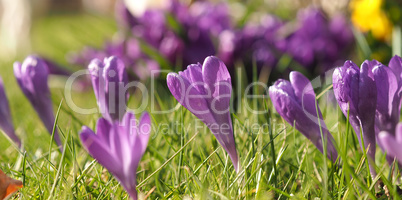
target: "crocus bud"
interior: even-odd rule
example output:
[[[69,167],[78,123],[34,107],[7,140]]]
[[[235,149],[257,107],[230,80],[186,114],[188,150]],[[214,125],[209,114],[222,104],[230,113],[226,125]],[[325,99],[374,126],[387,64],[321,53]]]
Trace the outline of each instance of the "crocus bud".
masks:
[[[368,155],[370,156],[370,163],[374,162],[375,160],[376,139],[375,134],[375,119],[377,96],[377,88],[367,62],[363,63],[360,70],[358,66],[351,61],[346,61],[344,65],[341,67],[336,68],[333,74],[333,86],[335,97],[345,117],[348,117],[348,111],[349,113],[349,121],[357,136],[362,147],[362,142],[359,134],[362,133],[365,147],[368,151]],[[374,178],[376,173],[371,163],[370,166],[371,176]]]
[[[180,104],[186,108],[207,125],[218,141],[229,155],[237,173],[239,169],[239,164],[233,132],[232,123],[230,113],[230,99],[232,90],[231,79],[230,75],[224,63],[216,57],[210,56],[205,59],[203,65],[197,64],[189,65],[186,70],[178,73],[169,73],[167,77],[167,85],[172,94]]]
[[[43,60],[38,57],[34,56],[28,56],[21,65],[18,61],[14,63],[14,74],[21,89],[24,94],[30,102],[39,116],[41,120],[44,124],[49,133],[52,133],[55,120],[50,93],[47,81],[48,79],[48,69],[46,65]],[[62,146],[57,129],[55,128],[54,139],[59,146]]]
[[[269,93],[272,103],[279,115],[287,121],[290,125],[294,125],[296,129],[309,139],[323,154],[324,152],[322,139],[326,140],[327,156],[334,162],[337,158],[337,152],[333,143],[334,139],[327,128],[322,116],[321,112],[316,101],[316,96],[309,80],[299,72],[294,71],[290,73],[290,82],[286,80],[280,79],[275,82],[274,85],[269,88]],[[321,136],[322,132],[323,139]]]
[[[128,92],[125,86],[127,85],[128,81],[127,75],[124,64],[121,60],[116,57],[112,56],[113,57],[105,58],[103,62],[98,59],[92,60],[88,67],[89,71],[91,75],[92,83],[94,91],[100,111],[104,117],[106,119],[110,121],[119,121],[124,115],[126,111],[126,103],[128,99]]]
[[[20,139],[16,136],[13,125],[9,106],[8,100],[6,96],[2,80],[0,76],[0,129],[2,129],[7,136],[12,140],[20,147],[21,143]]]
[[[98,120],[97,125],[96,134],[88,127],[84,126],[80,134],[80,139],[84,147],[89,153],[93,157],[111,173],[122,185],[131,197],[135,200],[137,199],[136,182],[136,172],[140,161],[147,147],[151,129],[151,120],[148,113],[144,113],[138,122],[137,122],[133,113],[126,113],[121,122],[116,121],[112,122],[102,118]]]

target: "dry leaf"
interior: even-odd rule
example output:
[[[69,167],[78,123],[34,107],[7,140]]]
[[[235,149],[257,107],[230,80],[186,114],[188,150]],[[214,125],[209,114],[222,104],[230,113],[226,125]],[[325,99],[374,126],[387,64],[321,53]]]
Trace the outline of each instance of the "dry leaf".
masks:
[[[17,191],[23,186],[21,181],[13,179],[9,177],[0,170],[0,199],[4,199],[8,198]]]

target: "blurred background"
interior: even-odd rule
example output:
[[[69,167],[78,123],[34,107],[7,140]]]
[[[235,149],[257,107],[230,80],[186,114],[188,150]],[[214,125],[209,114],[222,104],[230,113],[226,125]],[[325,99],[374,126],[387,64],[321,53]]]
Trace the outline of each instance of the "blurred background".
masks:
[[[256,78],[269,85],[278,78],[286,78],[291,70],[298,70],[310,78],[316,77],[337,66],[342,65],[347,59],[360,63],[366,59],[376,59],[387,64],[388,60],[395,54],[401,55],[401,1],[385,0],[232,0],[225,1],[211,0],[194,1],[188,0],[9,0],[0,0],[0,74],[4,80],[10,99],[22,97],[18,89],[13,89],[16,85],[12,70],[12,62],[21,61],[29,54],[39,55],[47,62],[50,74],[63,79],[51,78],[50,88],[63,88],[65,79],[75,71],[86,68],[89,62],[94,58],[102,59],[112,55],[120,57],[125,63],[130,75],[130,80],[139,80],[145,83],[149,80],[150,72],[159,70],[176,71],[184,69],[188,64],[202,62],[206,56],[215,55],[224,61],[236,81],[236,74],[246,74],[246,83]],[[75,88],[80,96],[92,86],[84,78]],[[163,71],[159,76],[163,86],[166,75]],[[54,101],[59,102],[62,96]],[[62,95],[62,90],[57,92]]]
[[[392,35],[400,33],[401,1],[365,0],[336,0],[332,1],[320,0],[264,0],[196,1],[144,0],[138,1],[128,0],[0,0],[0,58],[4,60],[14,60],[33,53],[55,61],[68,68],[73,68],[78,65],[85,65],[85,62],[74,61],[74,55],[89,53],[84,48],[89,47],[106,52],[107,44],[112,46],[119,40],[126,40],[133,36],[137,39],[144,40],[162,54],[172,65],[188,64],[197,60],[181,54],[182,59],[179,63],[177,58],[170,59],[172,52],[163,52],[177,47],[175,41],[169,41],[173,48],[163,44],[163,49],[158,48],[162,44],[154,44],[155,38],[147,39],[147,35],[158,35],[154,33],[136,34],[139,30],[134,26],[160,25],[154,14],[146,15],[148,10],[157,10],[163,14],[166,22],[171,24],[170,15],[174,17],[179,24],[185,27],[187,34],[193,27],[188,28],[185,20],[180,19],[180,7],[187,7],[187,13],[200,22],[200,26],[206,25],[205,29],[214,29],[214,24],[221,27],[216,30],[207,30],[214,47],[198,47],[214,49],[210,53],[214,53],[230,65],[237,62],[233,57],[242,57],[245,65],[250,65],[250,60],[257,62],[259,73],[262,65],[269,65],[270,70],[276,68],[282,71],[289,66],[277,66],[279,62],[290,62],[289,59],[298,61],[295,66],[300,64],[307,74],[315,75],[323,72],[318,67],[325,69],[335,67],[330,64],[322,64],[323,60],[338,64],[337,60],[374,58],[383,61],[387,60],[395,53],[401,52],[399,46],[392,51],[392,46],[400,45],[400,41],[392,40]],[[254,44],[243,44],[259,40],[263,37],[271,37],[265,39],[266,47],[258,47]],[[216,9],[220,16],[210,12],[199,4],[208,4],[212,10]],[[173,33],[183,40],[183,30],[176,31],[173,24]],[[309,8],[318,9],[319,14],[306,11],[300,11]],[[267,16],[274,17],[275,22],[267,22]],[[157,65],[147,60],[144,65]],[[183,49],[191,49],[190,45],[184,44]],[[127,29],[132,29],[131,35],[127,33]],[[134,24],[129,20],[139,19]],[[165,30],[155,28],[154,32]],[[132,17],[128,17],[125,8]],[[151,31],[143,27],[142,31]],[[322,15],[317,17],[307,15]],[[171,36],[156,36],[162,38]],[[172,54],[179,55],[180,51]],[[104,55],[114,54],[109,52]],[[162,64],[157,59],[158,65]],[[263,28],[267,30],[255,30]],[[278,23],[273,25],[267,23]]]

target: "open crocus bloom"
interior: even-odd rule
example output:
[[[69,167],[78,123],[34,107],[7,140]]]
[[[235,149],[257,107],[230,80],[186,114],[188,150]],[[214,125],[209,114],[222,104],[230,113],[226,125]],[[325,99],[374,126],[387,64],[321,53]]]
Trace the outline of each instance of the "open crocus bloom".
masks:
[[[286,80],[280,79],[275,82],[274,85],[269,88],[269,93],[272,103],[279,115],[287,121],[291,126],[295,125],[295,128],[305,136],[324,154],[323,144],[321,135],[321,131],[324,140],[326,140],[327,156],[334,162],[337,158],[337,151],[333,144],[334,139],[333,138],[326,126],[319,108],[316,101],[316,96],[309,80],[299,72],[294,71],[290,73],[290,82]]]
[[[375,177],[376,173],[372,165],[375,160],[376,139],[375,132],[375,119],[377,99],[377,87],[370,69],[370,65],[366,62],[363,63],[360,70],[358,66],[351,61],[346,61],[344,65],[341,67],[336,68],[333,74],[333,86],[336,99],[345,117],[349,117],[349,121],[355,132],[359,140],[360,144],[363,149],[360,133],[362,133],[364,144],[366,149],[369,148],[367,153],[370,157],[370,169],[372,177]]]
[[[216,57],[211,56],[206,58],[203,64],[193,64],[188,66],[186,70],[178,73],[169,73],[167,77],[167,85],[172,94],[179,102],[181,104],[207,125],[218,141],[229,155],[236,171],[238,173],[239,165],[235,142],[233,132],[232,123],[230,115],[230,101],[232,88],[230,75],[224,63]]]
[[[44,124],[48,132],[51,134],[53,130],[55,119],[53,111],[52,102],[50,96],[50,92],[47,81],[49,72],[48,73],[48,68],[45,63],[42,59],[36,56],[28,56],[22,64],[18,62],[14,62],[14,74],[21,89],[24,94],[28,99],[38,114],[41,120]],[[57,129],[55,129],[54,138],[55,142],[61,147],[62,145]]]
[[[124,188],[133,199],[137,199],[136,182],[136,172],[139,163],[147,147],[151,129],[151,123],[149,113],[144,113],[138,123],[133,113],[128,112],[124,116],[121,122],[110,122],[104,118],[100,118],[97,123],[96,135],[89,127],[84,126],[80,134],[80,138],[83,145],[88,152],[93,157],[111,173],[121,183]]]

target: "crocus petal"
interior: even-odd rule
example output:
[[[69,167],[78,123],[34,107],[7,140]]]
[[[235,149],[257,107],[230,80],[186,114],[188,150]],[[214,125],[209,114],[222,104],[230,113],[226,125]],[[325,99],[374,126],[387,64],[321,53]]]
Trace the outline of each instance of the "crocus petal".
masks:
[[[306,117],[315,123],[317,128],[317,133],[321,133],[319,132],[322,131],[323,135],[327,140],[327,144],[328,154],[331,155],[332,153],[332,159],[336,159],[337,156],[335,147],[333,145],[334,140],[332,136],[329,132],[323,119],[322,114],[318,105],[318,102],[316,102],[316,96],[310,81],[303,75],[299,72],[295,71],[292,71],[289,76],[295,95],[299,100],[300,105]],[[321,137],[314,137],[310,136],[310,140],[320,149],[323,149],[322,144]]]
[[[314,92],[313,88],[309,80],[303,75],[299,72],[295,71],[292,71],[289,76],[290,81],[294,90],[294,93],[297,98],[301,101],[301,106],[304,111],[306,111],[305,114],[310,116],[313,118],[318,119],[317,114],[317,113],[319,114],[319,118],[321,122],[321,128],[326,129],[327,129],[325,124],[322,119],[322,115],[320,110],[319,109],[318,105],[316,105],[316,96]],[[318,108],[318,112],[317,111],[316,107]],[[319,120],[314,120],[317,121]]]
[[[373,72],[377,88],[378,96],[379,100],[378,98],[377,110],[382,113],[389,114],[390,116],[392,109],[393,105],[394,97],[398,89],[398,83],[397,78],[390,68],[383,66],[378,66],[373,69]]]
[[[122,90],[125,85],[127,84],[128,80],[127,73],[124,64],[121,60],[116,57],[105,58],[105,65],[103,73],[103,76],[105,80],[105,85],[106,93],[108,97],[106,100],[108,103],[108,112],[112,119],[116,120],[120,119],[124,116],[126,107],[126,102],[128,98],[127,94],[127,90]],[[115,97],[110,99],[110,96]]]
[[[317,112],[313,113],[309,113],[309,111],[304,110],[301,105],[301,101],[295,93],[295,91],[290,82],[285,80],[280,79],[274,83],[274,85],[269,88],[269,95],[271,99],[273,105],[276,111],[291,125],[295,125],[295,128],[298,130],[304,135],[323,153],[323,146],[321,138],[321,131],[323,132],[323,136],[327,138],[327,156],[334,161],[337,157],[337,153],[335,148],[333,145],[333,139],[327,130],[325,124],[321,118],[317,118]],[[300,97],[307,96],[301,93],[308,84],[304,79],[305,78],[297,77],[301,74],[293,73],[291,76],[294,84],[298,83],[303,84],[304,82],[305,86],[302,86],[297,89]],[[309,105],[314,104],[314,108],[310,108],[310,110],[316,110],[314,102],[305,103]],[[321,121],[321,128],[320,128],[318,119],[322,120]],[[314,98],[309,100],[315,101],[315,93]],[[305,98],[306,101],[309,98]]]
[[[399,83],[400,79],[401,81],[402,75],[402,58],[397,55],[393,56],[389,63],[389,67],[392,69],[395,74]]]
[[[84,125],[80,134],[81,141],[86,150],[118,180],[130,196],[130,197],[137,200],[136,181],[136,171],[139,163],[145,151],[148,141],[151,129],[150,118],[148,114],[144,113],[138,124],[135,120],[135,114],[128,112],[123,117],[122,122],[116,121],[111,122],[104,118],[100,118],[97,123],[97,134]],[[148,125],[147,128],[139,128],[139,124]]]
[[[399,107],[400,99],[398,93],[400,86],[398,83],[397,77],[390,68],[383,66],[378,66],[373,69],[373,72],[377,89],[377,111],[376,116],[378,123],[379,129],[383,131],[388,131],[393,134],[395,126],[399,121]]]
[[[396,157],[400,164],[402,164],[402,154],[401,147],[402,143],[397,142],[397,141],[393,135],[385,131],[380,131],[378,139],[380,140],[383,145],[383,147],[388,154],[393,157]]]
[[[358,89],[359,79],[359,68],[351,61],[346,61],[343,67],[336,68],[333,75],[333,89],[339,105],[343,113],[347,116],[347,112],[349,109],[351,114],[358,112],[357,111],[357,105],[358,95],[359,87]]]
[[[213,119],[212,115],[209,111],[209,108],[205,99],[203,98],[204,96],[196,90],[186,78],[175,73],[169,73],[167,77],[167,83],[168,87],[172,94],[180,104],[181,104],[191,112],[196,115],[203,116],[205,115],[205,119],[209,118]]]
[[[398,123],[397,127],[396,128],[395,136],[396,138],[396,142],[400,143],[401,145],[402,143],[402,123]]]
[[[103,76],[100,76],[102,70],[104,66],[103,65],[102,61],[101,61],[98,59],[93,59],[88,66],[88,70],[91,76],[92,83],[95,95],[97,99],[101,98],[99,96],[100,83],[99,83]]]
[[[198,63],[199,64],[193,64],[188,66],[187,69],[182,72],[183,73],[179,72],[179,74],[187,78],[191,83],[193,87],[195,87],[200,94],[206,94],[205,88],[205,84],[203,80],[202,69],[202,65]]]
[[[119,171],[119,160],[115,160],[117,159],[112,155],[108,146],[89,128],[85,126],[84,126],[81,131],[80,135],[80,139],[82,143],[85,148],[89,153],[93,157],[102,165],[110,171],[114,173]]]
[[[7,136],[12,140],[19,146],[21,145],[21,141],[20,140],[15,133],[10,111],[8,100],[6,96],[2,78],[0,76],[0,129],[2,129]]]
[[[139,128],[138,126],[139,131],[137,133],[137,141],[142,145],[138,145],[141,147],[140,150],[141,154],[143,154],[145,152],[148,141],[150,136],[151,128],[151,119],[148,113],[146,112],[142,114],[141,118],[140,116]]]
[[[141,158],[145,152],[149,140],[151,129],[151,121],[150,117],[148,113],[144,112],[140,118],[140,120],[138,124],[130,125],[130,127],[134,132],[130,133],[131,147],[130,152],[137,152],[139,153],[134,153],[129,157],[124,158],[127,159],[131,158],[131,163],[129,169],[137,169],[138,165],[139,161],[140,163]],[[128,118],[135,119],[135,117],[133,114],[127,113],[124,118]],[[129,121],[133,121],[135,120],[131,120]],[[135,180],[135,176],[133,179]],[[130,115],[132,116],[127,116]]]
[[[228,110],[228,106],[230,102],[230,98],[232,89],[231,84],[231,78],[229,73],[224,63],[217,58],[212,56],[205,58],[202,70],[203,79],[206,84],[206,89],[211,91],[212,97],[217,100],[215,105],[219,112],[220,111]],[[212,104],[212,98],[209,103]]]
[[[232,88],[231,83],[231,78],[226,66],[222,61],[215,57],[211,56],[206,58],[203,64],[202,73],[203,79],[205,83],[205,89],[206,93],[212,94],[212,98],[208,98],[209,105],[213,115],[217,123],[216,128],[212,127],[214,125],[209,126],[212,131],[219,142],[229,154],[235,167],[236,172],[238,169],[238,159],[233,135],[232,124],[230,114],[230,101]]]
[[[88,64],[88,69],[91,75],[92,83],[94,91],[100,111],[105,118],[110,121],[117,121],[121,120],[124,115],[126,111],[126,103],[128,99],[128,92],[125,87],[128,82],[128,76],[124,64],[121,60],[114,56],[105,58],[103,62],[98,59],[93,59],[89,65]]]
[[[345,117],[349,117],[349,121],[354,130],[362,148],[363,140],[366,150],[369,146],[368,152],[370,165],[370,171],[373,178],[376,174],[374,167],[376,140],[375,119],[377,96],[377,89],[374,80],[374,76],[371,70],[381,64],[375,61],[365,61],[362,65],[360,71],[353,62],[347,61],[343,66],[336,69],[333,75],[333,83],[334,93],[338,103]],[[363,138],[360,137],[361,134]]]
[[[375,128],[375,117],[377,97],[377,93],[376,84],[369,74],[371,71],[368,66],[363,64],[361,68],[360,76],[359,89],[359,101],[358,106],[359,114],[359,118],[362,128],[363,133],[364,141],[366,148],[369,147],[368,153],[374,161],[375,155],[376,141]],[[371,169],[373,175],[374,170],[375,169]]]

